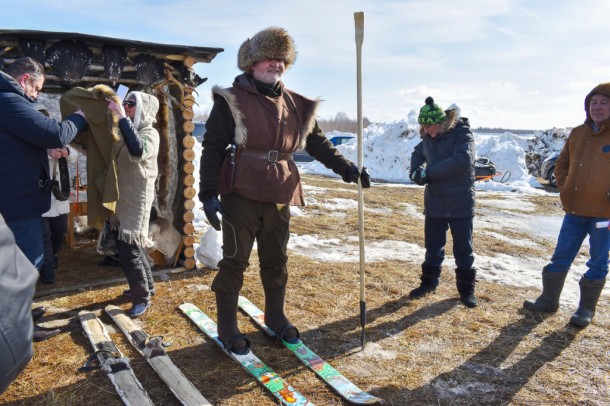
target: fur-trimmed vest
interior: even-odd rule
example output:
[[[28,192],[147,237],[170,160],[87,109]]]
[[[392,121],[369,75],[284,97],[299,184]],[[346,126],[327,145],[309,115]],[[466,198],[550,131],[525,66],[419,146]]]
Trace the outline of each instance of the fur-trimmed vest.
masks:
[[[254,155],[266,155],[271,151],[288,154],[305,147],[307,137],[313,130],[315,123],[315,113],[318,102],[283,88],[279,97],[273,98],[261,94],[245,75],[239,75],[230,89],[213,88],[213,92],[222,97],[227,101],[235,123],[235,133],[234,142],[238,147],[238,155],[234,178],[234,190],[228,190],[227,183],[220,181],[218,189],[220,194],[235,193],[252,200],[282,204],[305,205],[298,168],[292,159],[281,159],[275,162]],[[227,173],[232,168],[224,162],[219,178],[222,180],[234,175]]]

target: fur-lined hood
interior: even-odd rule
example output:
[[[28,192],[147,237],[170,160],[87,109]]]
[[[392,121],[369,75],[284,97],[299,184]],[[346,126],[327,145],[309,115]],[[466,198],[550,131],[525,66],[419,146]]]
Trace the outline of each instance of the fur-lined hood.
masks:
[[[461,110],[457,105],[453,104],[445,111],[446,116],[442,123],[440,128],[439,135],[446,133],[453,129],[457,124],[461,116]],[[420,125],[420,129],[419,132],[422,139],[426,134],[423,126]]]
[[[597,86],[586,96],[584,105],[586,114],[586,119],[584,124],[591,125],[594,123],[590,115],[589,109],[591,100],[594,95],[599,94],[603,95],[610,98],[610,82],[606,83],[602,83]]]

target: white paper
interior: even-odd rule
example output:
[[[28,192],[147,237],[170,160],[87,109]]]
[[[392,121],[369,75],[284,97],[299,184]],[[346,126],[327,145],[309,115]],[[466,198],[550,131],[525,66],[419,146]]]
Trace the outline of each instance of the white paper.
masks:
[[[609,227],[609,221],[600,221],[596,223],[596,228],[600,228]]]
[[[118,87],[118,89],[116,91],[117,96],[123,101],[125,97],[128,93],[129,88],[128,87],[121,84]]]

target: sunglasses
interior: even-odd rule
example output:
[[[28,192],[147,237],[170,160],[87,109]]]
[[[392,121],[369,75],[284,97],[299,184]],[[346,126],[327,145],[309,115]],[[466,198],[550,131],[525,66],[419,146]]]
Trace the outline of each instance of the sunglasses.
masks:
[[[136,102],[133,100],[127,100],[122,103],[124,107],[132,107],[136,105]]]

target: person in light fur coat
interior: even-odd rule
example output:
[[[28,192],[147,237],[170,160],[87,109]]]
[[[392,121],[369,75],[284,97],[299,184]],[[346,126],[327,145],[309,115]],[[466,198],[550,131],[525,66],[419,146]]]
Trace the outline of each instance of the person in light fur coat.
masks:
[[[157,160],[160,138],[157,130],[153,127],[159,107],[159,101],[155,96],[141,92],[130,92],[121,105],[111,98],[107,99],[109,110],[119,117],[119,127],[122,137],[115,145],[119,196],[114,213],[109,220],[116,237],[119,263],[126,275],[129,285],[129,291],[124,292],[132,299],[132,307],[127,313],[132,317],[139,317],[148,309],[151,297],[154,293],[154,284],[150,266],[143,249],[152,247],[155,243],[148,237],[150,215],[155,196],[155,185],[158,172]]]

